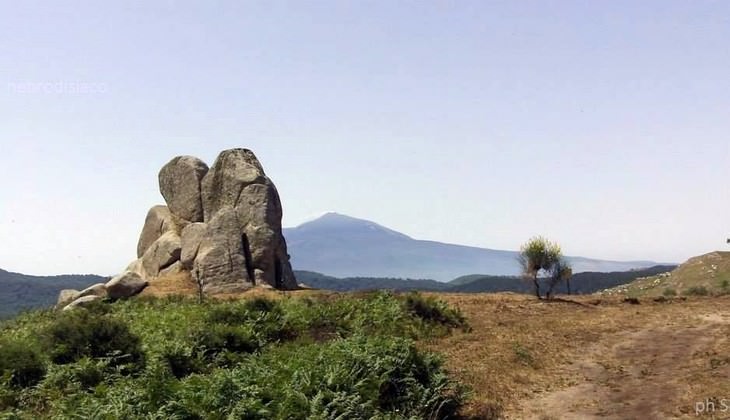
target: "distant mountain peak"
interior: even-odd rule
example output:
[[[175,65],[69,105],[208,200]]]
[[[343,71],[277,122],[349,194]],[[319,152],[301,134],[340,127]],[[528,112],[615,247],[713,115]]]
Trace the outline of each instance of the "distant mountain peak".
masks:
[[[368,220],[358,218],[335,212],[330,211],[313,220],[301,224],[292,229],[298,231],[336,231],[344,233],[351,233],[355,231],[386,234],[392,237],[397,237],[403,239],[413,239],[406,235]]]

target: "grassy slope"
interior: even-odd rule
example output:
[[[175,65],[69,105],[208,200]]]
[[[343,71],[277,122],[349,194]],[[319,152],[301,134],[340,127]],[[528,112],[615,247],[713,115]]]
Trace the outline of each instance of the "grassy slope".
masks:
[[[446,377],[436,356],[417,349],[412,339],[441,336],[463,322],[458,313],[433,300],[382,293],[347,295],[306,291],[288,294],[258,290],[237,301],[212,301],[199,304],[193,299],[143,297],[94,307],[90,317],[83,317],[84,309],[63,313],[48,311],[30,312],[0,324],[0,415],[13,413],[21,418],[258,418],[290,419],[319,418],[443,418],[459,406],[463,391]],[[89,340],[99,336],[102,345],[109,345],[103,329],[121,322],[139,339],[144,358],[135,358],[113,351],[102,357],[91,353],[65,364],[70,344],[50,343],[50,336],[65,341],[83,336],[68,329],[77,325],[82,332],[93,328],[99,329]],[[9,342],[18,343],[29,352],[38,351],[48,372],[36,387],[20,388],[12,386],[12,373],[2,372]],[[94,351],[94,344],[78,346],[80,352]]]
[[[730,252],[723,252],[718,251],[691,258],[670,273],[651,276],[639,279],[631,283],[605,291],[604,294],[616,294],[641,297],[642,296],[658,296],[664,294],[667,289],[672,290],[681,295],[692,294],[692,288],[704,288],[710,294],[723,294],[730,293]]]

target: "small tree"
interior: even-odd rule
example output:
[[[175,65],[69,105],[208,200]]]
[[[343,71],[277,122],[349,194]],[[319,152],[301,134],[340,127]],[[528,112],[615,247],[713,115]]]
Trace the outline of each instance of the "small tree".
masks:
[[[538,236],[531,239],[521,247],[520,254],[518,258],[522,269],[523,277],[533,282],[534,290],[535,294],[538,299],[542,299],[540,288],[539,278],[540,274],[547,275],[552,272],[554,267],[562,258],[562,253],[560,247],[557,243],[552,242],[541,236]],[[552,287],[550,287],[550,292],[552,291]]]

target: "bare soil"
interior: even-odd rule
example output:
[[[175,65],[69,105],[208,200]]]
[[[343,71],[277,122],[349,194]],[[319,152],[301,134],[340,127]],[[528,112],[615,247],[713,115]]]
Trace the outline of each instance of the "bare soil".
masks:
[[[730,298],[702,298],[665,302],[643,301],[638,305],[629,305],[617,300],[599,300],[594,297],[572,298],[582,305],[565,302],[541,302],[529,297],[504,294],[494,295],[442,295],[440,297],[460,307],[470,320],[473,330],[469,335],[460,333],[425,344],[447,355],[447,365],[456,376],[472,386],[474,395],[465,413],[477,418],[539,419],[627,419],[730,418],[730,411],[720,412],[720,401],[724,399],[730,404]],[[708,400],[716,402],[716,412],[696,413],[696,404]]]

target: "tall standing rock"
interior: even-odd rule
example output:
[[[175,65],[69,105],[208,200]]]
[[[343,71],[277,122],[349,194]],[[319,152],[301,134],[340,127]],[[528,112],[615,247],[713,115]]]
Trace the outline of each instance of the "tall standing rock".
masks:
[[[272,181],[266,176],[260,163],[252,151],[245,149],[231,149],[221,153],[202,181],[202,200],[206,223],[215,218],[218,213],[234,211],[238,232],[241,238],[242,252],[247,265],[245,269],[251,284],[264,284],[281,289],[293,289],[297,287],[287,252],[281,226],[282,208],[278,193]],[[204,248],[201,244],[199,255]]]
[[[192,277],[203,285],[203,291],[209,293],[235,292],[244,290],[254,286],[254,280],[248,245],[245,235],[241,231],[234,209],[230,207],[226,207],[215,214],[210,222],[206,224],[205,231],[201,233],[200,241],[193,265]]]
[[[202,222],[204,218],[201,191],[201,182],[208,171],[208,166],[200,159],[190,156],[179,156],[174,158],[161,169],[158,176],[160,191],[172,213],[189,222]]]

